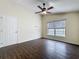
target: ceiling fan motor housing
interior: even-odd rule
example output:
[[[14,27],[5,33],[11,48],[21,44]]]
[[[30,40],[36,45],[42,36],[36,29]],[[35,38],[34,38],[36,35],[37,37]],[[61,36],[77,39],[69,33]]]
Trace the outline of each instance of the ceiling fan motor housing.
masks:
[[[43,8],[42,11],[46,11],[46,8]]]

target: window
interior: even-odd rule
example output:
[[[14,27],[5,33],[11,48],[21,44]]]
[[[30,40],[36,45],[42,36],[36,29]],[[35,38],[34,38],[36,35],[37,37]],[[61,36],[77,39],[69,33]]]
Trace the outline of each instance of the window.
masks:
[[[61,20],[60,22],[60,20],[58,21],[48,22],[48,35],[59,36],[61,36],[65,37],[65,20]]]

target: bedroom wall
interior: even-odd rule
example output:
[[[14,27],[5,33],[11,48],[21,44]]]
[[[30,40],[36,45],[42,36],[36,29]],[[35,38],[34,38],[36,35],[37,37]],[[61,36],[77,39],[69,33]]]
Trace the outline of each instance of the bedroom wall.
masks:
[[[58,14],[48,15],[42,16],[42,37],[53,39],[66,42],[70,43],[77,44],[79,45],[79,12],[73,12],[69,13],[64,13]],[[64,37],[58,37],[48,36],[47,33],[47,23],[50,21],[64,19],[62,18],[66,18],[66,36]]]
[[[0,0],[0,16],[12,16],[17,17],[18,23],[18,42],[20,42],[18,43],[27,41],[31,40],[36,39],[41,37],[41,32],[40,34],[41,30],[41,23],[40,16],[33,13],[35,12],[31,11],[33,10],[29,8],[31,6],[28,5],[27,4],[25,9],[24,7],[13,2],[10,1],[12,0]]]

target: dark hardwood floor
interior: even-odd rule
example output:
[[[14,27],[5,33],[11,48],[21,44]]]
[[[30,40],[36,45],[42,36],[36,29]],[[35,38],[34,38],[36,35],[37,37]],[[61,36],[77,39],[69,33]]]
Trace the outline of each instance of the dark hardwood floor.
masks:
[[[79,46],[72,45],[60,42],[50,40],[44,39],[37,39],[39,40],[34,40],[27,42],[23,43],[10,46],[2,48],[0,48],[0,59],[79,59]]]

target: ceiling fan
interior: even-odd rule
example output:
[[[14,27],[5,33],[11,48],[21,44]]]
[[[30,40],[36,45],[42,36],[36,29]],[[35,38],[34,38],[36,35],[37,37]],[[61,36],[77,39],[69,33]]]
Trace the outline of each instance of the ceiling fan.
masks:
[[[48,8],[45,7],[45,5],[47,4],[43,3],[43,7],[40,6],[36,6],[42,10],[38,12],[35,12],[35,14],[40,14],[38,13],[45,14],[52,13],[47,11],[54,8],[53,6],[52,6]]]

